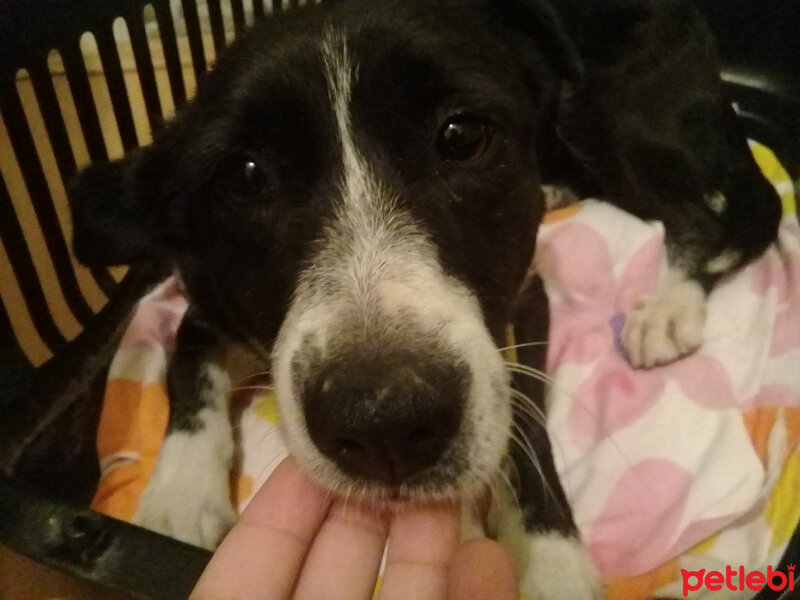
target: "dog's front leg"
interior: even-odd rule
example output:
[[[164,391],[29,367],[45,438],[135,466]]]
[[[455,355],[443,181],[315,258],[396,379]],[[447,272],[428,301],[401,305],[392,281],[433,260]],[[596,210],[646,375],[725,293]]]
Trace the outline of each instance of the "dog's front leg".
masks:
[[[133,523],[197,546],[214,549],[236,520],[236,512],[232,503],[230,485],[230,471],[233,453],[233,439],[228,410],[230,383],[228,375],[221,365],[221,355],[216,337],[195,308],[190,306],[178,331],[175,352],[169,366],[167,379],[170,402],[170,415],[168,429],[152,476],[140,500]]]
[[[685,198],[681,205],[670,204],[663,198],[653,204],[652,216],[664,223],[670,270],[665,282],[653,296],[641,299],[629,316],[622,334],[623,345],[633,366],[649,368],[670,362],[699,348],[703,340],[706,296],[718,282],[760,256],[776,239],[781,216],[781,202],[773,186],[762,174],[749,147],[741,124],[732,107],[723,100],[717,108],[709,107],[707,112],[714,116],[705,127],[704,135],[694,135],[713,149],[703,162],[686,158],[703,155],[704,148],[684,148],[683,152],[650,146],[648,150],[656,164],[630,162],[642,178],[657,181],[655,187],[667,196],[675,186],[671,179],[658,180],[652,174],[663,164],[684,175],[682,179],[703,182],[700,191],[674,191],[673,195]]]
[[[515,372],[514,429],[510,450],[511,470],[509,481],[516,484],[516,489],[505,488],[508,494],[496,493],[493,499],[488,520],[491,531],[512,554],[518,569],[522,593],[527,597],[539,600],[598,600],[604,596],[599,574],[579,534],[554,464],[551,445],[545,422],[545,387],[543,380]],[[515,323],[515,332],[518,363],[541,370],[545,365],[548,324],[548,304],[541,282],[537,277],[521,300]]]

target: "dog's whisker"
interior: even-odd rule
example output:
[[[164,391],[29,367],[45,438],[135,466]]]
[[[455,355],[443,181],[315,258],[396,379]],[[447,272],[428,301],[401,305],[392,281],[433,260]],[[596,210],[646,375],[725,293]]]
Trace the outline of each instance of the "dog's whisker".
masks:
[[[537,471],[543,485],[543,491],[546,493],[543,499],[546,501],[548,495],[558,505],[558,498],[553,489],[548,479],[545,475],[531,443],[525,432],[517,425],[513,423],[512,428],[511,438],[523,452]]]
[[[545,383],[551,383],[554,381],[552,377],[545,372],[535,368],[519,363],[511,361],[505,361],[505,365],[509,371],[521,374],[528,375]]]
[[[180,343],[180,347],[182,351],[185,350],[200,351],[215,347],[215,344],[210,342],[208,343],[200,343],[188,344]]]
[[[542,427],[546,427],[546,416],[536,403],[523,393],[515,388],[509,388],[512,399],[512,407],[517,409],[523,414],[531,417],[536,423]],[[555,385],[549,384],[550,393],[556,392],[562,394],[568,395],[577,406],[591,416],[596,422],[601,424],[600,430],[603,435],[612,445],[620,456],[629,466],[633,466],[628,459],[626,454],[611,434],[605,434],[605,428],[602,424],[602,419],[593,411],[584,405],[584,403],[577,401],[574,397]],[[559,438],[551,438],[551,447],[554,453],[559,451],[563,456],[564,451],[558,439]],[[530,413],[531,410],[536,411],[535,416]],[[564,486],[569,485],[565,481]]]
[[[565,395],[581,410],[591,417],[597,425],[600,436],[609,442],[629,467],[633,466],[623,449],[617,442],[613,433],[608,431],[600,415],[596,412],[587,407],[585,403],[580,401],[573,396],[562,389],[558,386],[550,385],[550,393],[556,393]],[[557,438],[553,438],[552,441],[553,448],[563,453],[563,449],[560,444]]]
[[[502,352],[514,349],[522,348],[527,347],[541,346],[545,346],[550,342],[546,341],[538,341],[536,342],[531,342],[516,344],[498,348],[498,352]]]
[[[493,485],[497,485],[501,482],[505,484],[508,489],[516,508],[520,511],[522,511],[522,506],[519,498],[519,494],[517,489],[514,485],[509,476],[502,468],[499,472],[500,482],[496,478]]]
[[[513,414],[518,423],[527,427],[535,428],[542,431],[546,430],[546,423],[540,420],[536,414],[531,412],[528,408],[515,402],[512,406]]]
[[[517,423],[512,424],[511,438],[518,446],[536,469],[543,481],[545,480],[539,459],[527,434]]]
[[[252,373],[241,378],[236,384],[240,384],[252,379],[260,377],[267,377],[271,375],[271,370],[265,370],[253,373]]]
[[[525,458],[539,470],[539,461],[531,444],[524,432],[518,425],[513,424],[510,434],[510,440],[515,443],[516,443],[525,456]]]
[[[515,412],[515,415],[525,419],[530,424],[534,424],[542,428],[546,427],[546,419],[539,408],[526,397],[516,397],[512,396],[511,401],[512,408]]]
[[[274,386],[269,386],[254,385],[250,386],[238,386],[231,389],[232,393],[244,391],[256,391],[270,392],[274,391]]]
[[[512,406],[533,419],[538,424],[543,427],[546,425],[546,415],[538,405],[534,401],[521,391],[510,386],[509,390],[512,401]]]
[[[546,425],[547,421],[546,416],[542,409],[532,400],[526,395],[520,391],[510,387],[512,402],[512,407],[520,412],[516,413],[529,417],[540,427],[546,431]],[[557,438],[551,438],[551,447],[554,452],[559,452],[563,455],[563,448]],[[515,427],[519,429],[519,424],[514,424]],[[547,483],[546,479],[543,476],[543,480]]]
[[[517,370],[514,368],[507,368],[507,371],[512,374],[520,375],[522,376],[529,377],[544,384],[549,387],[554,383],[550,380],[544,379],[536,374]]]

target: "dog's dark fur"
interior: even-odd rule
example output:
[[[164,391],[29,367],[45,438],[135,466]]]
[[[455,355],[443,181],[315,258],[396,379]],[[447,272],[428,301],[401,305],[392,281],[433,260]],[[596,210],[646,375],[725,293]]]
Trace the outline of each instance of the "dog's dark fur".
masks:
[[[209,489],[209,497],[170,513],[170,476],[154,477],[137,521],[202,545],[212,545],[233,519],[224,476],[231,450],[224,400],[227,384],[219,366],[233,344],[248,349],[257,370],[273,369],[288,445],[314,478],[332,488],[393,500],[474,492],[499,469],[508,443],[512,403],[496,348],[505,345],[506,324],[516,322],[518,344],[546,336],[546,302],[528,273],[538,223],[545,208],[541,183],[554,183],[606,199],[645,219],[662,219],[679,284],[703,294],[719,279],[758,255],[775,237],[780,208],[776,195],[758,171],[720,85],[713,41],[688,0],[614,0],[546,2],[539,0],[357,0],[310,7],[268,21],[228,49],[191,104],[153,144],[116,163],[91,166],[71,187],[76,255],[87,264],[106,265],[167,258],[173,262],[191,301],[170,370],[171,420],[162,463],[182,454],[215,464],[181,471],[209,481],[191,490]],[[571,540],[577,534],[554,470],[545,429],[516,416],[539,458],[541,474],[519,448],[511,448],[530,554],[522,560],[524,586],[537,598],[574,598],[595,596],[598,588],[590,567],[549,572],[557,561],[586,560]],[[634,362],[648,367],[692,350],[699,341],[671,340],[675,316],[655,343],[646,315],[630,337]],[[519,350],[530,365],[541,358],[536,347]],[[541,390],[520,384],[541,407]],[[210,454],[185,448],[204,440]]]

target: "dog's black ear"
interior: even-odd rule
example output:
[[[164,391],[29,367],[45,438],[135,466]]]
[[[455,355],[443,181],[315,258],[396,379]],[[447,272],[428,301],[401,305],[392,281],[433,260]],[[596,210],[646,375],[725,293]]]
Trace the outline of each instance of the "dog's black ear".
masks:
[[[77,174],[69,183],[68,192],[73,224],[73,251],[79,261],[88,266],[111,266],[135,263],[152,255],[156,245],[158,220],[154,200],[140,181],[140,168],[148,150],[137,150],[122,160],[93,164]]]
[[[490,13],[500,26],[507,31],[516,32],[521,38],[534,45],[543,54],[558,77],[576,86],[583,80],[583,63],[573,42],[570,38],[559,15],[548,0],[488,0],[483,4],[488,4]]]

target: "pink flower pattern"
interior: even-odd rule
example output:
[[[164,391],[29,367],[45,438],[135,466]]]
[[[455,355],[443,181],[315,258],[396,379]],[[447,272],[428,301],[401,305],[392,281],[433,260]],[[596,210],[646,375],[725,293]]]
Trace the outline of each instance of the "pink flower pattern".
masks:
[[[571,433],[576,442],[586,450],[619,430],[635,422],[659,401],[668,379],[677,382],[683,392],[697,403],[708,408],[730,408],[737,404],[727,372],[717,359],[699,352],[673,364],[649,370],[633,370],[626,359],[619,339],[627,315],[638,298],[652,294],[657,290],[659,272],[665,259],[662,233],[652,235],[616,269],[607,238],[588,225],[575,220],[563,224],[539,242],[538,272],[547,283],[551,301],[551,318],[548,355],[548,372],[555,373],[558,367],[570,363],[586,365],[593,364],[591,372],[575,393],[570,422]],[[622,273],[615,277],[615,269]]]
[[[664,436],[666,452],[663,456],[638,456],[634,447],[625,457],[628,465],[616,471],[592,463],[592,453],[617,434],[630,431],[660,402],[676,401],[667,390],[680,390],[682,396],[701,410],[721,415],[707,435],[720,435],[720,428],[738,422],[723,415],[745,411],[746,406],[760,403],[761,397],[741,398],[726,365],[708,347],[669,365],[649,370],[633,370],[626,360],[620,339],[626,316],[638,299],[654,293],[667,264],[661,226],[638,222],[624,224],[625,215],[611,215],[595,203],[587,203],[577,214],[541,229],[537,247],[536,269],[545,282],[550,304],[550,327],[547,370],[559,386],[559,375],[572,382],[579,372],[580,381],[571,384],[565,420],[555,434],[573,447],[574,460],[583,465],[583,493],[588,479],[600,482],[605,495],[595,499],[603,505],[590,511],[592,516],[581,524],[594,558],[603,573],[626,575],[640,574],[679,554],[752,509],[752,503],[733,513],[721,507],[717,513],[702,501],[691,503],[694,476],[705,467],[683,465],[669,457],[669,431],[639,431],[637,435]],[[751,277],[751,291],[766,308],[768,294],[777,297],[771,353],[773,357],[800,348],[800,252],[771,252],[740,276]],[[795,388],[787,387],[782,395],[789,403],[799,400],[800,380]],[[800,240],[800,230],[790,224],[783,233]],[[745,433],[741,440],[752,451]]]

